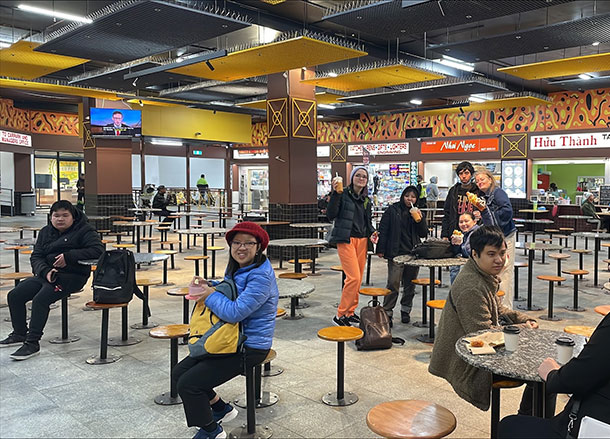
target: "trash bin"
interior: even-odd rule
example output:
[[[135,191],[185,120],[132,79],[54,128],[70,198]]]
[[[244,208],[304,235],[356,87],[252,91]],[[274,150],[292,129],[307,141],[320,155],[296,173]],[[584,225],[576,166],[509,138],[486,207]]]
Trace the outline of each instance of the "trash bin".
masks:
[[[34,193],[25,193],[21,195],[21,208],[20,213],[28,215],[35,215],[36,201],[36,197]]]

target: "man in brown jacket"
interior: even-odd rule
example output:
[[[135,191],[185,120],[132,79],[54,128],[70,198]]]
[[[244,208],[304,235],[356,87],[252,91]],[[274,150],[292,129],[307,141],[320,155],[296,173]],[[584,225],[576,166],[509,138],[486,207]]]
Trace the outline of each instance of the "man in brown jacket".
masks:
[[[502,322],[522,323],[531,328],[538,328],[537,322],[525,314],[503,306],[498,299],[497,294],[500,282],[498,276],[506,261],[506,252],[507,248],[502,230],[495,226],[481,226],[470,236],[471,257],[461,270],[451,287],[448,299],[440,319],[428,372],[447,380],[459,396],[482,410],[488,410],[490,405],[490,396],[492,385],[492,373],[470,366],[456,355],[455,348],[456,341],[466,334],[500,325]]]

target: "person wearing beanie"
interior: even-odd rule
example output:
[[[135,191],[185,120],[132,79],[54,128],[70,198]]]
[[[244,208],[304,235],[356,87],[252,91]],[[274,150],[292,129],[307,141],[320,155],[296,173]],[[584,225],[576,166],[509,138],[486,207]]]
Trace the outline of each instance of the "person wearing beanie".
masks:
[[[269,242],[269,237],[265,230],[255,223],[246,221],[239,223],[226,233],[225,237],[230,249],[229,260],[225,273],[225,279],[234,281],[238,294],[237,300],[232,301],[220,292],[215,292],[214,288],[219,282],[195,278],[203,289],[203,294],[199,297],[212,312],[222,320],[231,323],[240,322],[245,337],[244,352],[233,354],[211,356],[195,359],[188,356],[177,364],[172,374],[172,379],[182,400],[188,426],[195,426],[200,428],[194,438],[216,438],[227,437],[220,423],[235,419],[238,413],[231,404],[224,402],[213,389],[239,375],[244,369],[244,361],[248,368],[259,364],[265,359],[272,345],[279,294],[274,271],[269,261],[263,253]]]
[[[459,217],[463,212],[473,212],[473,206],[468,199],[466,193],[470,192],[478,195],[479,193],[477,186],[473,181],[474,171],[473,165],[467,161],[463,161],[457,165],[456,173],[460,181],[450,188],[444,203],[444,214],[442,222],[441,238],[449,240],[454,230],[457,229]]]
[[[340,194],[337,190],[339,177],[332,178],[332,192],[327,208],[327,216],[330,221],[335,221],[330,233],[329,241],[330,245],[336,245],[342,268],[346,278],[336,316],[332,319],[334,324],[341,326],[348,326],[359,323],[359,318],[355,313],[358,303],[360,288],[365,265],[369,240],[375,231],[372,222],[371,201],[367,195],[368,193],[367,187],[369,175],[367,169],[362,166],[357,166],[351,171],[349,183]]]
[[[595,199],[595,195],[589,192],[583,192],[583,200],[581,206],[581,210],[584,215],[592,218],[586,221],[590,223],[596,224],[597,230],[601,229],[601,222],[600,217],[596,211],[594,203]]]
[[[410,253],[413,247],[421,242],[421,238],[425,238],[429,229],[426,220],[419,210],[420,222],[415,221],[410,211],[412,206],[416,205],[418,197],[417,186],[408,186],[403,191],[398,202],[391,205],[383,214],[379,227],[379,238],[376,249],[376,255],[387,260],[388,275],[386,288],[392,292],[385,296],[383,306],[390,320],[390,326],[393,326],[393,310],[397,301],[401,282],[404,289],[400,303],[401,307],[401,322],[405,324],[410,323],[410,314],[415,293],[415,286],[412,282],[418,275],[419,267],[394,263],[393,257]]]

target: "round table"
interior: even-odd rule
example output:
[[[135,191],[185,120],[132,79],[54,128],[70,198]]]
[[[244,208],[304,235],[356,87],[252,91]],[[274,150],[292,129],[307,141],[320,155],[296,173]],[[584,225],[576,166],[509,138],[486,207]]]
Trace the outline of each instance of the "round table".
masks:
[[[279,292],[279,298],[290,298],[291,302],[290,315],[285,316],[284,318],[290,320],[302,319],[304,315],[296,313],[296,307],[298,299],[306,296],[315,290],[315,285],[309,282],[299,280],[278,278],[276,280]]]
[[[294,228],[307,228],[314,229],[312,228],[319,229],[327,229],[333,225],[332,223],[326,223],[318,222],[316,223],[292,223],[288,226]]]
[[[10,238],[5,241],[4,245],[17,246],[31,246],[35,245],[36,241],[36,239],[30,238],[10,239]]]
[[[324,245],[328,243],[326,240],[314,238],[288,238],[286,239],[280,239],[270,240],[269,245],[281,247],[294,247],[294,258],[295,262],[294,267],[294,273],[302,273],[301,265],[299,261],[299,247],[307,247],[315,245]]]
[[[516,223],[522,223],[533,224],[532,229],[532,241],[535,242],[536,238],[536,225],[539,224],[553,224],[553,220],[543,219],[529,219],[515,218],[514,221]]]
[[[208,228],[186,229],[181,229],[175,230],[175,233],[191,235],[203,235],[203,248],[202,252],[203,256],[207,256],[207,235],[212,233],[212,241],[213,239],[213,235],[217,233],[219,234],[223,234],[227,232],[227,228],[209,227]],[[208,269],[207,258],[203,260],[203,271],[204,275],[203,277],[207,279],[207,271]]]
[[[169,255],[160,254],[152,253],[134,253],[134,257],[136,265],[158,262],[166,260],[169,258]],[[82,265],[87,265],[91,266],[93,265],[97,265],[99,259],[88,259],[86,260],[79,260],[78,263]]]
[[[589,238],[594,238],[594,286],[598,286],[598,265],[600,245],[600,241],[603,239],[610,239],[610,233],[581,232],[575,232],[571,236]]]
[[[538,213],[549,213],[550,211],[546,209],[521,209],[517,212],[524,213],[531,213],[532,215],[532,219],[535,219],[535,215]]]
[[[582,215],[558,215],[557,218],[560,219],[574,220],[574,232],[576,232],[577,227],[577,221],[580,220],[585,220],[590,219],[593,217]],[[574,247],[572,248],[576,249],[576,239],[575,237],[573,245]]]
[[[136,241],[136,250],[138,254],[140,251],[140,247],[141,227],[160,225],[162,223],[159,221],[114,221],[112,224],[116,226],[127,227],[132,227],[135,229]]]
[[[523,304],[517,305],[517,308],[529,311],[538,311],[544,308],[533,304],[532,303],[533,274],[535,251],[540,250],[550,251],[563,249],[563,246],[556,244],[550,244],[533,242],[531,243],[526,243],[522,246],[528,253],[528,288],[527,301],[525,305]]]
[[[456,352],[459,357],[470,365],[487,371],[493,374],[518,380],[534,383],[534,396],[535,402],[533,415],[542,417],[544,410],[544,382],[538,374],[538,367],[545,358],[556,358],[555,340],[560,336],[567,336],[564,332],[539,329],[522,328],[519,337],[519,349],[514,352],[507,352],[504,347],[497,347],[495,355],[473,355],[467,348],[467,343],[463,339],[473,337],[489,331],[494,332],[501,331],[501,327],[472,333],[458,339],[455,346]],[[585,337],[578,335],[568,335],[575,341],[574,356],[578,355],[583,348],[586,341]]]
[[[430,291],[430,295],[429,300],[435,300],[435,268],[440,267],[460,266],[465,264],[469,259],[460,257],[436,259],[417,259],[411,255],[401,255],[396,257],[392,260],[398,264],[421,267],[428,267],[430,270],[429,279],[430,277],[430,283],[429,287]],[[429,334],[422,334],[417,337],[418,340],[425,343],[434,343],[434,308],[429,307]],[[425,314],[425,308],[421,311]]]

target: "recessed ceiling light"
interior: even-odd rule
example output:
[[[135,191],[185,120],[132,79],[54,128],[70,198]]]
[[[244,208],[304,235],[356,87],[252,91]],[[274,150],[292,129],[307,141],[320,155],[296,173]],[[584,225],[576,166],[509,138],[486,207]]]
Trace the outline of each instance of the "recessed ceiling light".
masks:
[[[358,20],[362,19],[362,16],[357,16],[356,19],[360,19]]]
[[[584,73],[583,74],[579,74],[578,76],[579,78],[584,80],[588,80],[592,79],[592,76],[588,74]]]
[[[333,78],[338,76],[338,74],[334,72],[329,72],[328,75],[329,77],[333,77]]]
[[[420,105],[422,104],[422,100],[418,99],[412,99],[411,98],[410,103],[416,105]]]
[[[406,33],[406,29],[401,29],[400,32],[402,33]]]
[[[543,48],[544,50],[548,50],[549,48],[549,46],[544,46]]]
[[[468,19],[471,19],[472,17],[472,15],[466,15],[467,20]]]
[[[318,104],[316,105],[320,108],[333,110],[336,108],[332,105],[326,104]]]
[[[598,41],[596,41],[592,43],[593,46],[597,46],[601,43]]]
[[[523,37],[520,35],[515,36],[516,39],[520,39]]]
[[[30,12],[48,16],[55,18],[59,18],[71,21],[86,23],[91,23],[94,21],[92,19],[80,16],[59,12],[52,10],[37,7],[24,4],[17,5],[18,9]]]

